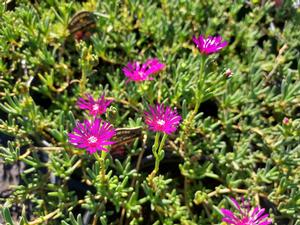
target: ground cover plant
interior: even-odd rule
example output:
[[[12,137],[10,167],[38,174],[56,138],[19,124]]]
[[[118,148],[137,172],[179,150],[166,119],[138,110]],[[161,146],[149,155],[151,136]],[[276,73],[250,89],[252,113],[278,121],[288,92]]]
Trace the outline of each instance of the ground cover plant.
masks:
[[[204,1],[156,0],[149,1],[143,0],[126,1],[108,0],[67,1],[63,0],[6,0],[0,3],[0,198],[0,224],[61,224],[65,225],[94,224],[231,224],[235,225],[300,224],[300,6],[299,1],[242,1],[208,0]]]

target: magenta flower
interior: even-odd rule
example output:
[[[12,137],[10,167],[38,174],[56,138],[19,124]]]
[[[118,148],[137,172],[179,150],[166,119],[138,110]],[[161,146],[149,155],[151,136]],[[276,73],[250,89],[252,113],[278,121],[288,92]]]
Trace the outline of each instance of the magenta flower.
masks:
[[[154,58],[155,59],[149,59],[143,64],[138,63],[140,62],[136,62],[128,63],[127,66],[122,69],[125,75],[129,80],[133,81],[138,82],[146,80],[153,80],[153,78],[149,76],[153,74],[154,74],[164,69],[165,68],[165,64],[161,63],[158,59]]]
[[[223,48],[227,46],[228,43],[226,41],[222,41],[222,37],[220,36],[215,37],[209,36],[207,37],[209,38],[204,38],[201,34],[197,39],[194,35],[193,39],[193,43],[194,42],[201,53],[207,55],[215,53],[219,51]]]
[[[82,109],[88,110],[90,114],[94,116],[103,114],[105,113],[107,108],[110,104],[113,101],[111,100],[106,100],[104,96],[104,93],[98,100],[94,100],[92,96],[90,94],[86,94],[87,100],[83,99],[84,98],[79,98],[77,102],[77,105]]]
[[[76,127],[74,128],[73,133],[68,134],[69,138],[69,142],[71,143],[78,148],[85,149],[91,154],[96,152],[97,151],[103,151],[107,152],[108,150],[103,146],[107,146],[112,144],[115,143],[109,140],[116,134],[116,130],[112,127],[112,125],[97,118],[96,118],[94,122],[90,122],[86,120],[85,119],[83,123],[77,123]]]
[[[222,214],[223,212],[224,218],[221,220],[229,224],[234,225],[267,225],[272,223],[271,219],[268,218],[269,214],[264,214],[265,210],[266,209],[258,207],[252,208],[250,210],[250,202],[246,205],[244,201],[244,199],[242,199],[242,206],[240,206],[238,202],[235,199],[231,198],[232,201],[238,211],[238,213],[233,213],[232,211],[225,209],[221,209]]]
[[[162,132],[168,134],[175,132],[181,120],[181,116],[179,115],[178,114],[176,110],[173,110],[169,107],[167,105],[166,109],[163,104],[159,104],[153,107],[149,105],[149,112],[146,111],[144,114],[145,114],[145,121],[147,125],[148,125],[150,130],[152,130],[156,132]]]

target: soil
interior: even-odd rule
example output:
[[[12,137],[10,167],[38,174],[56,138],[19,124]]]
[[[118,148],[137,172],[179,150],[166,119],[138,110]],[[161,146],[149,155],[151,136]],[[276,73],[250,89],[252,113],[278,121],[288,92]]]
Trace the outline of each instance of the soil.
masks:
[[[4,164],[3,160],[0,157],[0,205],[2,206],[4,203],[6,198],[8,198],[10,194],[12,189],[11,188],[12,185],[19,185],[21,180],[20,175],[26,166],[22,163],[20,162],[10,165]],[[5,135],[0,133],[0,146],[7,146],[7,142],[10,138],[9,137]],[[14,220],[17,221],[17,218],[20,213],[18,209],[13,207],[14,210],[11,213]],[[0,224],[4,224],[3,218],[2,217],[2,213],[0,213]]]

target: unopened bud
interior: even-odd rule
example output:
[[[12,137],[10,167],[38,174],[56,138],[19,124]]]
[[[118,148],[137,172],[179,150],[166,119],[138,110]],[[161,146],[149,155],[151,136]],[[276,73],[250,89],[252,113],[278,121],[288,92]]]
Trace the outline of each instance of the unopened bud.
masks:
[[[118,111],[115,107],[111,106],[107,109],[106,115],[107,119],[110,123],[114,123],[116,120],[118,116]]]
[[[227,78],[228,78],[232,77],[233,73],[229,67],[225,72],[226,79]]]
[[[288,125],[290,123],[290,119],[288,117],[284,117],[283,121],[282,121],[284,125]]]

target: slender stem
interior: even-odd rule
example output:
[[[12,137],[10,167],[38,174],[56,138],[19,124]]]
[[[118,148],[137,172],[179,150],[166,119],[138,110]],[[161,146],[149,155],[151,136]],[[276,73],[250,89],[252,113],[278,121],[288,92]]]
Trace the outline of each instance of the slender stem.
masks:
[[[97,151],[94,155],[94,156],[99,163],[100,163],[101,159],[98,154],[98,153]]]
[[[157,132],[155,137],[155,141],[153,146],[152,147],[152,151],[155,158],[155,169],[152,171],[151,176],[153,178],[158,170],[159,163],[158,160],[158,152],[159,142],[160,134],[161,133]]]
[[[185,136],[181,138],[184,138],[182,141],[184,143],[186,139],[185,138],[187,136],[187,130],[189,129],[190,125],[193,121],[198,111],[204,95],[203,96],[203,91],[205,90],[204,86],[205,82],[205,73],[205,66],[206,58],[203,54],[201,57],[200,64],[200,72],[199,72],[197,84],[198,84],[195,93],[195,101],[196,101],[194,110],[193,111],[187,119],[187,124],[186,122],[185,131],[181,134]],[[185,177],[184,180],[184,194],[185,202],[189,210],[190,210],[189,205],[189,200],[187,191],[189,182],[187,177]],[[182,149],[184,145],[183,144],[180,148],[180,151],[184,150]]]
[[[155,163],[155,167],[153,171],[153,174],[156,175],[159,170],[159,164],[160,162],[158,158],[156,158]]]
[[[164,133],[164,134],[160,143],[160,144],[159,148],[157,152],[160,153],[165,143],[166,139],[168,136],[168,135]]]
[[[199,109],[201,103],[203,99],[203,91],[205,90],[204,86],[205,82],[205,66],[206,58],[203,54],[201,57],[200,64],[200,70],[198,76],[197,85],[195,93],[195,107],[193,111],[189,114],[188,115],[184,122],[183,121],[184,126],[183,133],[182,131],[180,137],[181,141],[180,148],[179,147],[179,152],[183,152],[185,148],[185,144],[188,136],[189,136],[189,131],[193,122],[194,118],[196,115]]]
[[[197,113],[203,98],[204,84],[205,79],[204,73],[206,57],[203,55],[201,56],[200,65],[200,71],[198,75],[197,87],[195,93],[195,107],[193,111],[187,119],[187,125],[186,129],[188,129],[190,124],[194,121],[193,120]]]
[[[56,209],[56,210],[46,215],[36,219],[36,220],[33,221],[28,223],[30,225],[35,225],[40,224],[47,221],[48,220],[52,218],[60,212],[60,209]]]
[[[224,189],[216,190],[208,194],[208,197],[211,197],[216,196],[220,194],[230,193],[233,192],[245,194],[249,193],[249,191],[244,189],[232,188],[228,189],[230,188],[222,188]]]
[[[193,114],[194,117],[198,111],[200,105],[203,97],[204,85],[204,73],[206,57],[203,55],[201,56],[200,65],[200,71],[198,77],[198,86],[196,90],[196,94],[195,98],[196,102]]]
[[[101,169],[101,173],[102,181],[105,181],[105,160],[107,153],[108,152],[102,151],[101,156],[102,162]]]
[[[105,160],[107,153],[108,152],[102,151],[101,152],[101,157],[97,154],[99,153],[95,153],[94,155],[95,157],[98,161],[100,165],[100,170],[99,174],[101,178],[101,180],[104,184],[105,180]]]
[[[158,147],[159,143],[159,140],[160,134],[161,133],[157,132],[155,138],[155,140],[154,144],[152,148],[153,153],[156,154],[157,152]]]
[[[155,166],[153,171],[149,174],[148,179],[150,185],[153,185],[153,179],[159,170],[159,164],[162,159],[161,155],[162,149],[165,143],[167,136],[167,134],[164,134],[160,143],[159,145],[159,140],[160,134],[161,133],[157,132],[155,137],[155,141],[153,146],[152,149],[153,154],[155,158]]]
[[[97,225],[98,216],[96,215],[95,214],[93,220],[92,225]]]
[[[161,157],[160,159],[161,152],[166,140],[167,136],[167,134],[164,134],[160,143],[159,148],[157,151],[157,154],[155,158],[155,163],[154,174],[156,174],[159,170],[159,164],[162,159]]]

